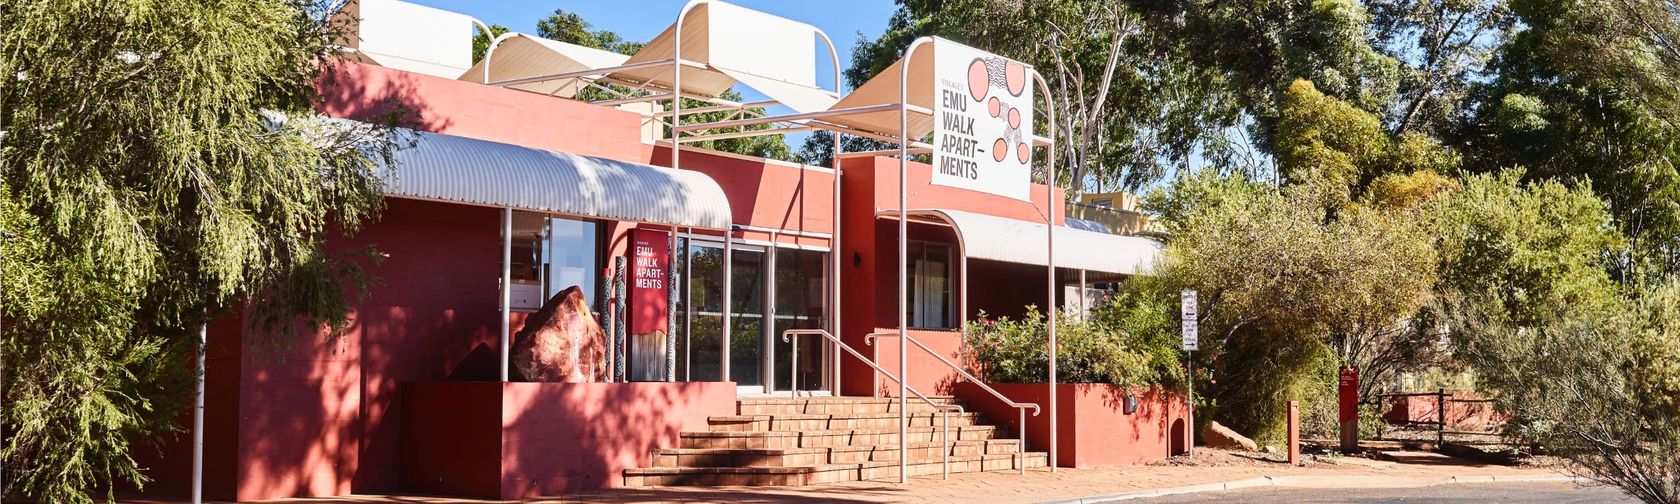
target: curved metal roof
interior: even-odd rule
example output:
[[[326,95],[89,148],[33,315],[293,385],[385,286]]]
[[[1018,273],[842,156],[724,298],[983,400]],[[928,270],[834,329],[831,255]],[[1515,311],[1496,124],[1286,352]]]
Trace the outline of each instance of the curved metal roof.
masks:
[[[385,181],[387,196],[513,208],[586,217],[711,229],[727,229],[731,224],[731,209],[725,193],[713,179],[699,172],[677,170],[615,160],[550,151],[438,133],[418,132],[415,145],[397,151]]]
[[[907,213],[913,220],[946,224],[956,229],[962,252],[967,258],[1046,266],[1046,248],[1041,245],[1046,236],[1046,224],[951,209],[910,209]],[[1151,273],[1164,245],[1159,242],[1145,238],[1094,232],[1057,225],[1055,229],[1055,260],[1057,268],[1062,268],[1132,275]],[[898,210],[882,210],[877,215],[897,218]]]

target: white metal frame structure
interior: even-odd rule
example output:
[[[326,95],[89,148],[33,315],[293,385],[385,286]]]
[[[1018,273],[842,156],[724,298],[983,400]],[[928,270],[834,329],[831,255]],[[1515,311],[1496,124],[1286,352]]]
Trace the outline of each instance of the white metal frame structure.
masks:
[[[720,134],[683,137],[686,132],[769,124],[791,124],[801,128],[820,129],[836,133],[833,160],[835,172],[835,222],[839,223],[841,173],[838,160],[848,156],[840,150],[840,134],[849,134],[895,143],[899,157],[899,210],[908,209],[908,158],[910,153],[931,150],[933,145],[913,140],[909,119],[911,111],[932,118],[932,108],[913,104],[909,98],[911,61],[918,49],[935,39],[923,36],[912,42],[894,66],[898,67],[897,101],[850,106],[843,99],[827,111],[803,112],[780,116],[733,119],[704,124],[682,125],[678,108],[673,116],[673,166],[680,143],[718,138],[731,138],[780,133],[788,129],[747,130]],[[900,453],[907,453],[908,444],[906,408],[908,404],[908,343],[927,348],[908,334],[907,293],[907,219],[899,219],[898,238],[898,303],[899,369],[896,380],[899,384],[899,435]],[[1057,281],[1054,257],[1055,218],[1056,214],[1054,175],[1055,153],[1052,128],[1050,136],[1033,136],[1033,147],[1048,147],[1046,178],[1047,293],[1050,307],[1055,305]],[[1051,441],[1049,451],[1049,466],[1055,472],[1057,457],[1056,394],[1056,327],[1053,316],[1048,326]],[[855,116],[897,112],[897,131],[883,131],[871,127],[871,121],[847,120]],[[1033,70],[1033,79],[1045,98],[1048,123],[1054,129],[1055,117],[1050,86]],[[984,389],[1021,412],[1020,429],[1025,430],[1025,410],[1031,408],[1036,416],[1040,409],[1037,404],[1015,402],[989,388]],[[828,339],[836,347],[834,373],[839,371],[838,359],[841,351],[856,352],[830,333]],[[899,483],[908,483],[908,457],[900,456]],[[838,331],[839,274],[835,280],[834,328]],[[831,254],[836,271],[840,271],[839,254]],[[942,358],[943,362],[966,376],[961,367]],[[673,64],[679,74],[684,62],[678,57]],[[892,151],[853,154],[858,155],[891,155]],[[684,12],[696,5],[709,0],[691,0]],[[840,236],[836,227],[835,244]],[[870,340],[882,334],[871,334]],[[1024,471],[1024,455],[1021,466]]]
[[[765,32],[803,28],[826,44],[833,67],[834,92],[780,78],[787,69],[774,67],[760,74],[718,62],[719,56],[740,65],[742,54],[775,49],[773,44],[759,42],[766,47],[734,45],[741,54],[714,53],[706,35],[684,30],[691,16],[705,8],[705,19],[695,19],[704,28],[718,7],[738,13],[740,8],[717,0],[691,0],[681,9],[673,26],[621,65],[491,81],[489,66],[497,46],[519,34],[497,36],[486,53],[483,74],[476,79],[483,84],[520,89],[519,85],[550,81],[568,81],[558,87],[574,94],[589,86],[610,97],[592,102],[600,105],[669,102],[669,111],[649,110],[642,115],[669,129],[672,168],[680,169],[683,143],[814,130],[833,131],[834,217],[833,250],[839,251],[841,212],[841,159],[858,155],[899,155],[899,211],[908,210],[908,154],[932,150],[932,145],[916,140],[933,121],[932,92],[927,93],[928,105],[921,105],[920,91],[933,88],[933,79],[917,80],[918,100],[910,100],[911,63],[920,48],[935,40],[927,36],[913,41],[894,65],[898,67],[896,101],[891,96],[890,69],[843,98],[840,94],[840,73],[835,48],[828,36],[814,27],[749,10],[765,24],[750,28]],[[1046,178],[1047,293],[1051,307],[1056,305],[1057,278],[1055,264],[1055,113],[1051,88],[1035,70],[1032,77],[1044,99],[1050,134],[1031,137],[1032,147],[1049,147]],[[899,219],[898,296],[900,450],[906,454],[907,357],[909,344],[921,344],[907,333],[907,219]],[[747,229],[731,224],[724,232],[723,316],[721,370],[726,380],[729,375],[731,271],[734,236]],[[1053,316],[1048,327],[1051,438],[1048,463],[1054,472],[1057,463],[1056,328]],[[840,334],[841,253],[832,252],[829,259],[834,276],[830,286],[829,335]],[[840,135],[853,135],[897,144],[897,150],[844,154]],[[741,103],[719,98],[719,91],[739,82],[772,97],[769,101]],[[726,119],[700,124],[683,124],[683,97],[710,104],[686,111],[692,113],[731,111]],[[838,393],[841,352],[853,350],[831,336],[828,340],[838,346],[832,354],[833,389]],[[746,116],[746,109],[778,104],[794,109],[795,114]],[[907,457],[900,456],[899,482],[908,482]],[[997,395],[1022,411],[1023,430],[1026,405]],[[915,131],[911,127],[911,111],[917,114]],[[769,126],[758,130],[746,130],[747,126]]]
[[[620,65],[491,81],[490,74],[496,47],[513,38],[530,36],[511,32],[498,36],[487,49],[478,80],[483,84],[517,89],[527,84],[564,81],[547,94],[576,94],[586,87],[596,89],[612,98],[591,102],[602,105],[668,102],[670,112],[650,111],[641,114],[670,129],[671,168],[681,170],[681,144],[695,142],[813,130],[795,114],[768,121],[757,118],[742,118],[749,108],[782,105],[809,113],[829,106],[839,99],[841,82],[837,51],[828,35],[815,27],[744,9],[717,0],[690,0],[680,11],[672,27]],[[685,22],[704,6],[708,24],[714,7],[730,10],[738,15],[752,16],[795,32],[809,30],[808,35],[821,39],[829,53],[833,75],[833,91],[824,90],[713,63],[717,58],[708,53],[700,59],[689,59],[684,53],[685,38],[697,38],[702,53],[711,49],[706,37],[685,29]],[[719,80],[733,80],[773,97],[766,101],[739,103],[714,96]],[[828,289],[829,328],[838,333],[840,326],[840,254],[830,253],[830,269],[836,273]],[[722,295],[725,300],[732,299],[733,284],[730,272],[735,236],[742,231],[765,232],[759,229],[733,226],[723,234],[725,275]],[[722,111],[732,112],[724,121],[684,126],[682,98],[698,100],[712,105],[689,110],[688,114]],[[725,381],[730,377],[731,303],[724,302],[721,370]],[[837,155],[831,167],[834,173],[833,193],[834,197],[833,222],[840,223],[840,172]],[[832,394],[840,394],[839,351],[830,355]],[[709,86],[704,89],[684,86],[684,76],[695,72]],[[710,130],[742,127],[754,124],[772,124],[768,129],[705,133]],[[833,137],[833,149],[838,155],[842,144],[838,134]],[[800,230],[774,230],[773,234],[798,235]],[[836,225],[830,243],[838,243],[840,231]],[[607,83],[629,88],[629,92],[609,87]],[[668,57],[664,53],[666,44],[670,45]],[[696,30],[710,30],[709,25]]]

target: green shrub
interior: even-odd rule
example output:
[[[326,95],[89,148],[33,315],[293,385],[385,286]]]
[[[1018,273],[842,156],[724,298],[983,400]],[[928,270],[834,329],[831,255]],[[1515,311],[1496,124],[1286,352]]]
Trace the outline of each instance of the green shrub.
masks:
[[[1175,340],[1165,341],[1157,331],[1125,331],[1126,326],[1149,327],[1159,325],[1148,312],[1151,307],[1125,304],[1137,300],[1117,295],[1095,309],[1087,320],[1077,320],[1065,312],[1058,312],[1058,383],[1106,383],[1124,386],[1172,385],[1178,383],[1179,367]],[[1002,383],[1045,383],[1048,377],[1046,316],[1035,307],[1028,307],[1027,313],[1020,319],[1006,317],[992,318],[983,313],[965,326],[964,358],[977,367],[977,374],[987,381]]]

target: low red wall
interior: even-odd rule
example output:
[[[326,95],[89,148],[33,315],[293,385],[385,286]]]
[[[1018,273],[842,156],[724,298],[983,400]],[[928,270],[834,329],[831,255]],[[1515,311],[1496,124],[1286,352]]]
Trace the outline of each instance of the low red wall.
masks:
[[[1505,421],[1504,417],[1494,410],[1492,403],[1482,400],[1478,395],[1471,393],[1450,393],[1445,397],[1446,421],[1448,429],[1471,431],[1491,431]],[[1436,395],[1429,395],[1388,397],[1388,410],[1383,416],[1384,420],[1392,424],[1423,423],[1432,423],[1440,420],[1439,412],[1441,408]]]
[[[1137,391],[1138,409],[1130,415],[1124,412],[1125,389],[1107,384],[1059,384],[1056,389],[1058,405],[1058,465],[1062,467],[1094,467],[1144,464],[1185,452],[1186,406],[1182,395],[1166,393],[1154,388]],[[1013,401],[1037,403],[1044,409],[1038,416],[1032,416],[1029,409],[1027,420],[1028,443],[1032,450],[1047,451],[1050,441],[1049,387],[1045,384],[990,384],[995,389]],[[964,381],[953,386],[953,394],[966,403],[971,411],[984,412],[996,425],[1008,425],[1012,430],[1020,424],[1017,410],[1008,406],[973,383]]]
[[[619,486],[625,469],[651,465],[653,449],[676,447],[680,431],[705,430],[707,416],[735,414],[735,383],[729,382],[628,383],[576,383],[412,382],[403,385],[401,478],[404,491],[478,498],[516,499]]]

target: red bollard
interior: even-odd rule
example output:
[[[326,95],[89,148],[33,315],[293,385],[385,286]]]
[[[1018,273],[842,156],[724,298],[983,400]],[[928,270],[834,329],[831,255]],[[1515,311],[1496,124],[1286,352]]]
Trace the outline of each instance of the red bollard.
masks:
[[[1300,440],[1299,417],[1299,408],[1298,401],[1288,401],[1287,438],[1287,463],[1292,466],[1300,465]]]

